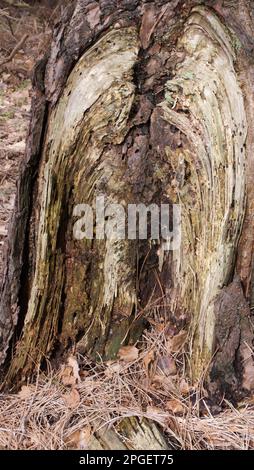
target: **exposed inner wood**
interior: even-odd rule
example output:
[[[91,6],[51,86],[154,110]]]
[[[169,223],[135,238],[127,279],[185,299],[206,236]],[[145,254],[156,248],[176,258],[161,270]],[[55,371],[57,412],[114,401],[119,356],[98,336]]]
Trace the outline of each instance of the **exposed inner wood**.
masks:
[[[182,240],[181,251],[175,273],[177,308],[181,307],[191,312],[193,341],[192,348],[192,363],[194,375],[199,376],[214,351],[214,330],[216,321],[214,311],[214,302],[219,291],[231,279],[234,269],[236,248],[241,231],[246,202],[245,185],[245,175],[246,157],[245,148],[247,128],[243,97],[234,68],[235,52],[233,45],[233,38],[214,14],[205,8],[196,7],[185,24],[184,32],[177,44],[177,50],[184,52],[184,60],[175,66],[175,77],[166,83],[166,102],[161,104],[166,119],[180,131],[179,148],[166,148],[167,155],[175,169],[176,175],[170,185],[174,200],[182,205]]]

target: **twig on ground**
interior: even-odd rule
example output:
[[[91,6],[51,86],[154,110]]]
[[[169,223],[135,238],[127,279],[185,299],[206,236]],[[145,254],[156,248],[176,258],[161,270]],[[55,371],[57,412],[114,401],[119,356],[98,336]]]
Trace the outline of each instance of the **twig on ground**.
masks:
[[[9,56],[2,61],[0,63],[0,67],[9,62],[13,59],[16,54],[22,47],[25,42],[29,36],[28,34],[25,34],[17,44],[14,48]]]
[[[21,2],[17,2],[14,0],[4,0],[6,4],[7,4],[11,7],[20,8],[25,8],[30,9],[31,7],[30,5],[22,1]]]

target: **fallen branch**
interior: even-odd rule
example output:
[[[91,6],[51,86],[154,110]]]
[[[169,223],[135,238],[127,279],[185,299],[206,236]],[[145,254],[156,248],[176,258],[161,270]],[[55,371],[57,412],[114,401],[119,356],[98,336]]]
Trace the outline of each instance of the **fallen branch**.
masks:
[[[8,4],[11,7],[26,8],[30,8],[32,7],[28,4],[24,2],[20,2],[20,3],[14,1],[16,0],[4,0],[4,2]]]
[[[9,56],[2,61],[0,63],[0,67],[7,63],[11,61],[19,50],[20,50],[27,39],[29,35],[27,34],[25,34],[17,44],[14,48]]]

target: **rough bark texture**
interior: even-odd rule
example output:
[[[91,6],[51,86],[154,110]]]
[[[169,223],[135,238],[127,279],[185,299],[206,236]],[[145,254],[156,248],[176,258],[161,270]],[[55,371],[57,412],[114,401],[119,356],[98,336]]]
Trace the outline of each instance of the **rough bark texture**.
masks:
[[[253,57],[254,37],[252,1],[147,1],[98,1],[78,0],[73,2],[56,28],[50,54],[38,64],[35,73],[31,124],[26,155],[17,191],[16,206],[10,233],[5,276],[2,288],[0,318],[0,356],[7,384],[33,374],[34,365],[58,351],[62,352],[75,343],[80,352],[106,358],[115,357],[121,344],[134,342],[142,331],[143,320],[139,314],[149,302],[155,304],[163,298],[169,320],[178,325],[184,316],[189,321],[190,373],[195,380],[210,369],[210,390],[213,394],[222,393],[234,394],[239,387],[251,390],[254,386],[254,369],[251,352],[253,338],[250,309],[253,303],[253,244],[254,240],[253,193],[253,145],[254,73]],[[107,203],[180,203],[182,207],[182,242],[180,252],[164,252],[162,241],[153,246],[147,241],[73,240],[73,206],[80,203],[90,203],[101,194],[106,196]]]

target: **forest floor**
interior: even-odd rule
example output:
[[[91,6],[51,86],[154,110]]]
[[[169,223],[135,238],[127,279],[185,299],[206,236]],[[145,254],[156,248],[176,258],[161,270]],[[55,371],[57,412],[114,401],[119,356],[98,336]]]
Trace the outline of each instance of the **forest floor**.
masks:
[[[51,35],[51,27],[55,13],[42,8],[36,11],[32,9],[27,11],[13,8],[3,8],[0,0],[0,286],[2,281],[4,243],[7,236],[8,226],[14,203],[16,182],[22,157],[24,155],[26,138],[29,122],[30,112],[30,95],[32,70],[35,62],[44,50]],[[12,60],[8,60],[12,55],[16,51]]]
[[[83,356],[70,356],[57,373],[53,371],[48,363],[48,373],[38,372],[36,383],[23,385],[19,393],[0,394],[0,449],[47,450],[78,449],[99,449],[97,437],[101,437],[100,442],[103,442],[103,436],[107,428],[114,428],[119,435],[118,423],[124,418],[151,419],[162,429],[170,448],[184,450],[254,450],[254,399],[247,399],[235,407],[224,399],[217,410],[210,406],[202,387],[191,387],[184,377],[183,371],[179,363],[182,356],[180,351],[184,345],[179,343],[180,349],[173,358],[168,353],[168,339],[165,334],[165,329],[154,328],[144,336],[139,345],[122,348],[118,360],[105,363],[93,363]],[[135,448],[135,442],[129,440],[125,443],[130,449]]]
[[[0,449],[49,449],[86,448],[91,445],[94,433],[107,426],[116,426],[121,418],[133,416],[152,419],[162,428],[170,443],[177,449],[254,449],[254,398],[247,399],[235,407],[224,399],[218,407],[211,407],[201,384],[191,387],[184,376],[185,345],[186,335],[184,331],[174,337],[175,345],[167,335],[167,326],[159,321],[154,323],[138,345],[121,349],[118,361],[97,364],[89,362],[86,358],[70,356],[58,372],[52,371],[49,363],[47,373],[38,372],[36,383],[24,385],[17,393],[0,393]],[[24,28],[30,35],[12,61],[0,68],[0,284],[2,275],[4,243],[8,235],[8,226],[14,203],[16,182],[24,152],[30,112],[31,73],[34,63],[50,36],[50,28],[48,22],[50,15],[44,12],[41,19],[31,13],[24,17],[13,17],[11,12],[4,12],[0,10],[0,62],[8,56],[22,38]],[[168,351],[176,351],[172,357]]]
[[[6,239],[8,231],[8,224],[11,217],[15,196],[16,181],[19,171],[20,164],[25,148],[25,142],[29,119],[30,101],[29,93],[30,89],[30,80],[26,79],[21,80],[16,84],[12,82],[10,73],[3,73],[0,77],[0,284],[2,279],[3,265],[3,257],[4,243]]]

